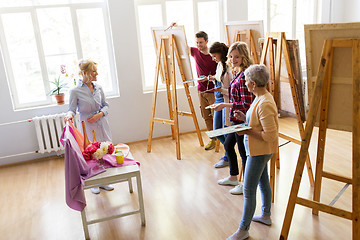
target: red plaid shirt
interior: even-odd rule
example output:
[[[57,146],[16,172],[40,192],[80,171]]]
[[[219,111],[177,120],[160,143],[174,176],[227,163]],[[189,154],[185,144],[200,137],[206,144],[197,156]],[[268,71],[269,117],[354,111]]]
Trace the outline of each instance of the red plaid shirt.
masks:
[[[254,99],[255,98],[253,94],[249,92],[245,84],[245,78],[244,71],[241,72],[235,75],[229,86],[229,102],[233,104],[233,106],[230,110],[230,120],[233,121],[238,121],[234,116],[234,110],[239,110],[246,114],[246,113]]]

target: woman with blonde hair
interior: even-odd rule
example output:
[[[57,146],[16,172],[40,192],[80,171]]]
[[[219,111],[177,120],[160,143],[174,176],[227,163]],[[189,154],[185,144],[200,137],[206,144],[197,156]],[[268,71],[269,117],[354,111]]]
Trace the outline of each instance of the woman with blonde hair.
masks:
[[[77,110],[80,114],[80,122],[84,121],[87,134],[95,130],[96,140],[99,142],[111,141],[111,133],[107,117],[109,105],[106,100],[106,98],[102,87],[96,83],[98,74],[97,69],[97,63],[91,60],[79,60],[80,75],[82,76],[82,82],[70,91],[69,106],[67,115],[64,120],[72,122]],[[111,185],[99,187],[105,190],[110,191],[114,189]],[[92,188],[91,191],[95,194],[101,193],[99,188]]]
[[[230,47],[228,53],[228,63],[231,67],[233,72],[233,78],[229,86],[229,103],[220,103],[214,105],[214,110],[219,111],[226,107],[230,109],[230,120],[233,126],[244,122],[239,120],[234,115],[235,110],[238,110],[244,113],[248,110],[254,98],[253,94],[248,91],[245,84],[245,77],[244,72],[252,63],[247,44],[244,42],[235,42]],[[230,194],[243,194],[243,189],[242,184],[239,183],[238,179],[239,171],[236,152],[235,151],[235,144],[237,143],[239,152],[242,159],[243,171],[245,170],[246,160],[246,154],[242,136],[233,133],[227,135],[224,146],[229,160],[230,176],[218,181],[218,184],[223,185],[229,185],[236,186],[230,190]]]

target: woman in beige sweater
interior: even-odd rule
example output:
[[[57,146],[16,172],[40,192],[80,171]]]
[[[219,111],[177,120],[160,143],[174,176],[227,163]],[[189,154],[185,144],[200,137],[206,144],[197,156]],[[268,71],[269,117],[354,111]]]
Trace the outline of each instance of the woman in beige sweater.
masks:
[[[245,121],[252,129],[238,132],[239,135],[244,135],[244,143],[246,151],[247,159],[244,178],[244,206],[242,219],[239,228],[228,240],[242,240],[249,237],[249,229],[251,221],[256,221],[267,225],[271,225],[270,211],[271,205],[271,198],[272,196],[267,168],[267,163],[277,150],[278,144],[278,114],[276,105],[272,96],[266,88],[269,78],[269,73],[265,65],[251,65],[245,72],[246,86],[249,92],[253,93],[256,97],[250,107],[246,114],[239,111],[234,115],[238,118]],[[254,216],[256,205],[256,192],[258,183],[260,187],[262,202],[262,215]]]

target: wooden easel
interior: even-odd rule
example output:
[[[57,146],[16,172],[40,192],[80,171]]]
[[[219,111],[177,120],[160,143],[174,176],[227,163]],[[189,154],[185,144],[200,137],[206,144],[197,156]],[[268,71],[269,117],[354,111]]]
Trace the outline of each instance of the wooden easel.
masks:
[[[157,122],[171,125],[172,137],[176,143],[176,151],[177,159],[180,160],[181,158],[180,146],[179,129],[178,115],[192,117],[194,122],[200,145],[204,146],[199,126],[197,120],[189,89],[188,84],[184,82],[184,87],[191,112],[186,112],[178,111],[177,100],[175,64],[175,60],[174,56],[175,54],[181,76],[183,82],[186,81],[179,51],[173,34],[169,35],[162,35],[160,44],[157,50],[157,62],[156,66],[154,88],[153,92],[152,107],[148,140],[147,152],[151,152],[152,135],[154,122]],[[170,119],[155,118],[155,112],[157,96],[158,82],[159,74],[160,70],[166,85],[168,102]],[[169,52],[167,52],[166,41],[169,47]],[[168,67],[170,66],[170,72],[169,74]]]
[[[234,36],[234,42],[241,41],[246,42],[249,47],[250,53],[253,58],[255,64],[257,64],[259,63],[258,54],[257,55],[254,39],[253,34],[253,30],[249,29],[250,30],[237,30]]]
[[[360,167],[358,163],[360,158],[360,39],[327,39],[324,44],[318,73],[311,101],[305,129],[305,134],[302,142],[289,199],[282,228],[280,238],[281,240],[287,239],[296,203],[313,209],[313,214],[318,214],[319,210],[334,215],[351,220],[353,225],[353,240],[360,239]],[[353,150],[352,169],[352,179],[323,171],[323,162],[327,123],[330,90],[333,60],[334,52],[334,48],[341,48],[343,47],[352,48],[352,54],[353,96],[352,137],[353,141],[352,146]],[[313,201],[299,197],[298,196],[304,165],[317,115],[321,100],[321,107],[316,170],[316,177]],[[320,198],[321,182],[322,176],[333,180],[352,184],[352,212],[347,211],[328,205],[319,202]]]
[[[297,89],[293,71],[290,60],[289,48],[288,47],[284,32],[276,32],[272,33],[266,33],[265,41],[263,46],[260,64],[265,64],[267,53],[269,51],[270,71],[270,91],[273,96],[277,105],[279,102],[279,91],[280,75],[281,61],[282,51],[283,51],[290,83],[293,101],[299,130],[300,136],[303,140],[304,134],[304,129],[303,122],[301,118],[300,110],[299,105],[299,95],[296,91]],[[275,153],[270,161],[270,183],[272,190],[272,202],[274,202],[275,174],[275,166],[280,169],[279,152]],[[307,154],[306,159],[307,168],[309,179],[311,186],[314,186],[314,178],[311,165],[309,154]],[[279,136],[294,143],[301,144],[301,141],[281,133],[279,133]],[[275,64],[274,61],[274,49],[275,39],[276,41],[276,51]]]

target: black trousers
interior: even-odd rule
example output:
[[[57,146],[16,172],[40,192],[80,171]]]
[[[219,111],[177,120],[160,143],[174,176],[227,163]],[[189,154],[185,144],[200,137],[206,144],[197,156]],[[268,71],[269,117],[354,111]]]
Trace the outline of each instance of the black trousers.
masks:
[[[242,159],[243,174],[244,174],[246,162],[247,158],[243,138],[244,140],[244,135],[239,136],[237,133],[230,133],[232,134],[228,134],[225,140],[224,147],[227,153],[229,162],[230,174],[232,176],[240,175],[239,174],[239,169],[237,159],[237,155],[235,149],[235,145],[237,142],[239,152]]]

